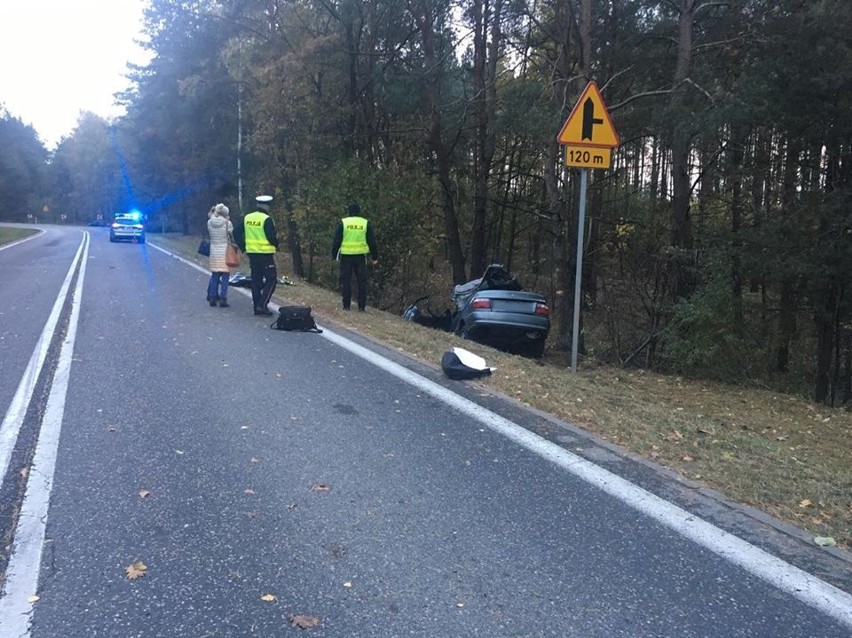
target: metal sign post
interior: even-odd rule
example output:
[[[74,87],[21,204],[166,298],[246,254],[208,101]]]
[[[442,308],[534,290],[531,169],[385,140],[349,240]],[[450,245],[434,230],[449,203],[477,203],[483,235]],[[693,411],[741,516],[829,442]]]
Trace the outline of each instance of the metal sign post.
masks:
[[[588,174],[588,169],[582,168],[580,172],[580,182],[579,211],[577,235],[577,248],[574,295],[573,324],[571,366],[571,372],[576,374],[577,370],[580,315],[584,237],[586,197]]]

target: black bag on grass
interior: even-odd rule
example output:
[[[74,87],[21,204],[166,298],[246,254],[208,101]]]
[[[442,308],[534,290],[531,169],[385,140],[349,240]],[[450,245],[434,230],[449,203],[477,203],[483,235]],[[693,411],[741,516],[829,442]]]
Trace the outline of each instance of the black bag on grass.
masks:
[[[307,331],[320,333],[323,331],[316,324],[311,312],[311,307],[293,306],[281,306],[279,309],[279,315],[276,321],[272,323],[270,327],[277,330],[292,331]]]
[[[463,380],[474,379],[490,375],[496,369],[488,366],[484,359],[466,350],[456,347],[454,347],[444,353],[441,363],[443,371],[450,379],[457,380]]]

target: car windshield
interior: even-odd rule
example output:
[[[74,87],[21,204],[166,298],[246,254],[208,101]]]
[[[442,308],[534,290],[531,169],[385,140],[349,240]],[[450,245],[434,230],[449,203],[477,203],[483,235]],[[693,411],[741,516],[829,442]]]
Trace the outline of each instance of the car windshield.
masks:
[[[121,225],[132,226],[137,224],[140,223],[133,219],[125,218],[116,218],[114,223]]]

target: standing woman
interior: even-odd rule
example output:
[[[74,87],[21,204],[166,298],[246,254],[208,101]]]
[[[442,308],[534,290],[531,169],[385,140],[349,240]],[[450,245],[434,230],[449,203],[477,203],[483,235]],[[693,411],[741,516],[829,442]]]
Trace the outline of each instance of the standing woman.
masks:
[[[211,307],[215,307],[218,303],[219,307],[230,307],[226,300],[230,274],[230,268],[226,265],[225,255],[228,244],[232,242],[233,225],[229,219],[229,208],[220,202],[211,209],[211,213],[207,225],[210,246],[209,267],[211,274],[208,286],[207,299]]]

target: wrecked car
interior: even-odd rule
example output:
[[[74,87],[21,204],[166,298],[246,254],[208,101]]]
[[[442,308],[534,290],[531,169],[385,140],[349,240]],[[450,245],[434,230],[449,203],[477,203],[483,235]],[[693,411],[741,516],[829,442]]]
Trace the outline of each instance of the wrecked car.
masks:
[[[514,353],[537,358],[542,356],[550,327],[549,309],[544,296],[537,293],[525,291],[515,278],[500,264],[492,264],[486,270],[482,277],[454,287],[451,298],[455,308],[453,312],[448,311],[437,315],[421,303],[429,297],[422,297],[409,306],[402,315],[408,320],[429,327],[450,331],[462,337]]]

